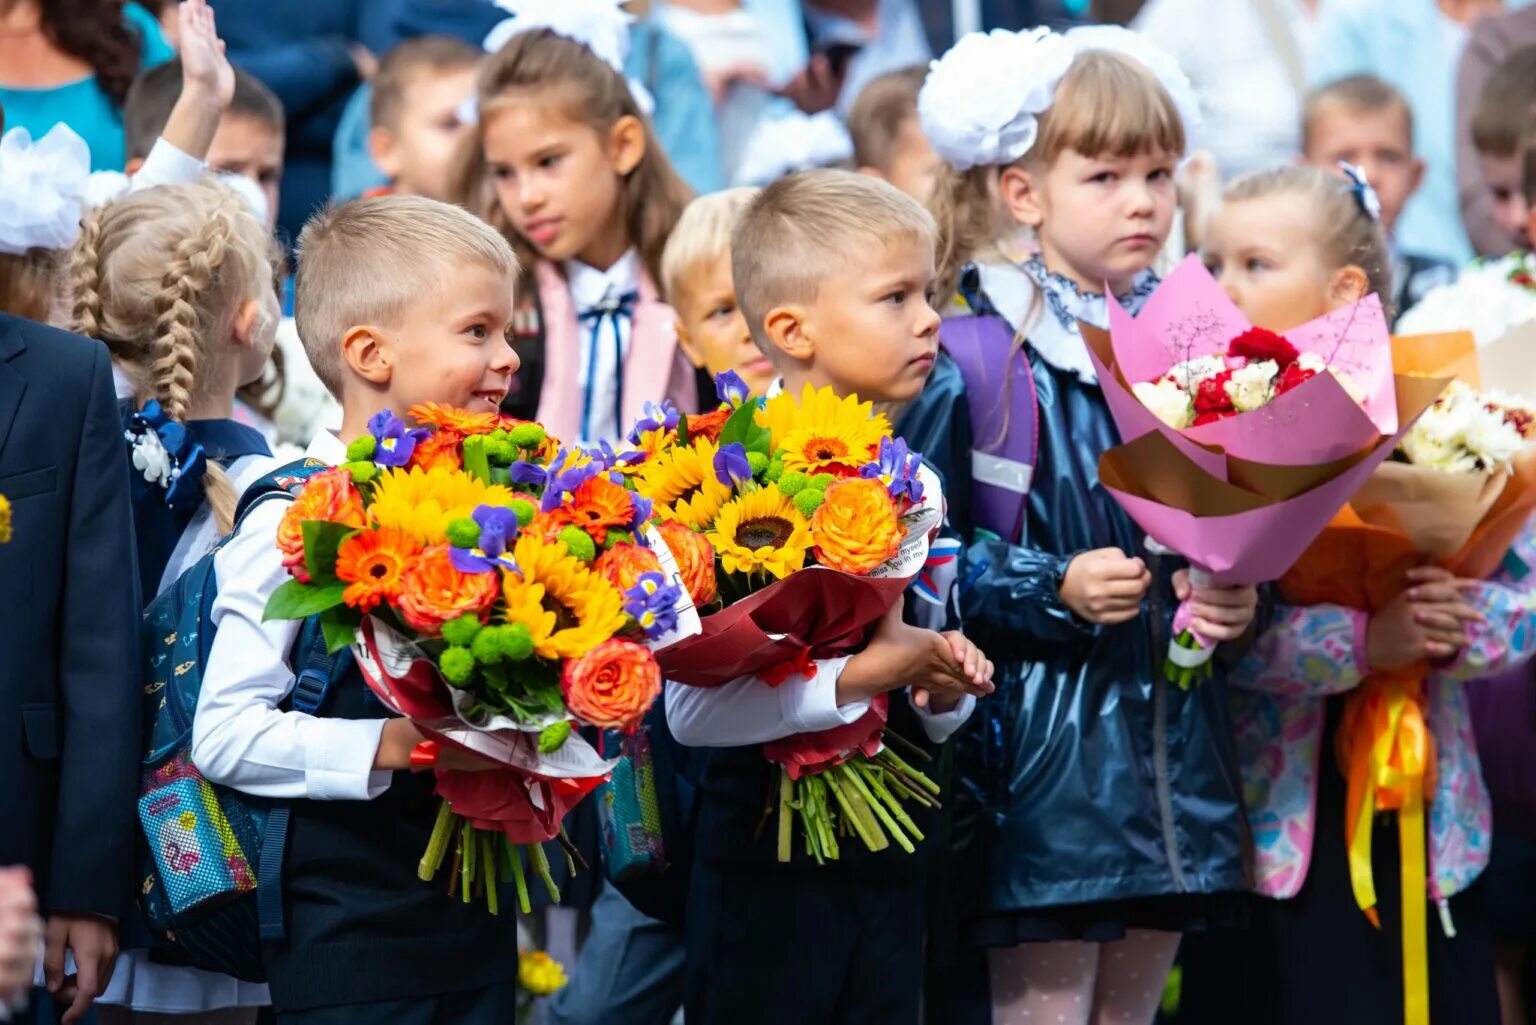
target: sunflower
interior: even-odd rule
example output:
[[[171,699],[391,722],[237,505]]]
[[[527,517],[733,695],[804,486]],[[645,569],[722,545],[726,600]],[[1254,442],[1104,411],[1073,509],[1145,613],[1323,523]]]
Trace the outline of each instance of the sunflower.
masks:
[[[785,469],[801,471],[813,475],[824,472],[855,471],[876,456],[882,438],[890,433],[890,425],[884,414],[873,414],[872,402],[859,402],[856,396],[838,397],[830,387],[817,390],[807,383],[798,401],[785,392],[768,399],[757,416],[758,424],[769,429],[774,451],[782,449]]]
[[[495,413],[476,413],[448,405],[428,401],[410,408],[407,415],[419,425],[430,427],[462,437],[492,433],[500,424],[500,415]]]
[[[338,579],[348,584],[343,594],[343,602],[365,613],[370,612],[382,602],[390,602],[399,597],[402,578],[410,558],[422,548],[412,536],[393,528],[374,531],[361,531],[351,535],[339,545],[335,572]]]
[[[719,481],[713,466],[717,448],[714,442],[701,438],[694,444],[669,448],[643,463],[635,481],[636,492],[653,502],[658,514],[697,527],[708,526],[731,493],[731,489]]]
[[[741,494],[723,506],[708,537],[727,573],[767,572],[781,579],[802,568],[812,540],[807,521],[791,501],[775,488],[765,488]]]
[[[507,623],[524,623],[533,638],[535,655],[548,659],[576,658],[612,637],[625,625],[622,595],[606,580],[569,555],[564,545],[524,533],[513,546],[513,556],[521,572],[506,575],[504,590]]]
[[[400,529],[425,545],[443,541],[449,523],[455,519],[470,517],[476,507],[482,505],[509,506],[515,497],[509,489],[498,485],[488,485],[464,471],[443,467],[429,469],[392,470],[381,473],[374,486],[374,499],[368,511],[374,527]]]

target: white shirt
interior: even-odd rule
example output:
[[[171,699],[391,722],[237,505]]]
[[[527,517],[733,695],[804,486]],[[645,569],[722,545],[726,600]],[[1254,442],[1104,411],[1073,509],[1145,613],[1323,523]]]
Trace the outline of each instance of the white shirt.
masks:
[[[319,718],[278,708],[294,688],[295,674],[289,658],[302,623],[296,620],[262,622],[268,596],[289,577],[275,543],[277,529],[289,503],[270,500],[253,509],[235,537],[214,558],[220,587],[210,615],[217,630],[193,723],[193,764],[211,781],[262,797],[323,800],[368,800],[387,790],[392,773],[372,769],[385,718],[354,720]],[[345,448],[336,436],[326,431],[313,440],[305,455],[335,465],[345,460]]]
[[[616,441],[624,428],[615,415],[616,404],[621,400],[623,362],[629,351],[633,330],[632,305],[630,315],[604,316],[595,323],[578,320],[580,343],[579,383],[583,396],[583,409],[590,411],[582,423],[580,444],[594,444],[602,440]],[[575,260],[566,261],[565,268],[573,306],[578,317],[606,302],[615,302],[625,295],[639,291],[640,265],[638,252],[631,248],[605,272]]]

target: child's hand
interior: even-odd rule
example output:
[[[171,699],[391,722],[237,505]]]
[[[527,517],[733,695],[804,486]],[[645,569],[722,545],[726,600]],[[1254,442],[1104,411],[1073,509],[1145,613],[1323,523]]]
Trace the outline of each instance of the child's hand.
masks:
[[[214,12],[206,0],[183,0],[178,9],[180,32],[180,55],[183,73],[183,94],[200,93],[218,104],[219,111],[227,109],[232,100],[235,87],[235,73],[225,53],[225,43],[218,37]]]
[[[908,687],[957,700],[966,693],[982,696],[992,692],[992,666],[975,646],[958,633],[946,635],[906,624],[902,619],[902,607],[899,601],[880,621],[864,650],[850,658],[837,683],[837,703],[843,705],[868,699],[877,694]]]
[[[24,867],[0,868],[0,1009],[8,1007],[19,997],[29,992],[33,984],[38,952],[43,940],[43,925],[39,916],[30,874]]]
[[[1196,587],[1190,583],[1188,569],[1175,571],[1172,581],[1176,597],[1182,602],[1188,600],[1193,617],[1191,628],[1198,634],[1214,642],[1232,641],[1242,636],[1255,616],[1258,598],[1256,589],[1250,586],[1234,587]]]
[[[375,770],[401,771],[419,768],[412,760],[412,755],[419,744],[430,739],[406,718],[390,718],[385,721],[373,766]],[[432,768],[459,771],[486,771],[502,767],[499,763],[444,743],[438,752]]]
[[[1466,625],[1485,621],[1483,615],[1466,601],[1465,591],[1479,582],[1459,579],[1439,567],[1420,567],[1409,571],[1408,577],[1412,585],[1371,616],[1367,629],[1367,657],[1371,669],[1393,669],[1427,659],[1449,659],[1466,644]]]
[[[978,688],[985,687],[988,694],[996,687],[993,683],[994,665],[976,645],[959,631],[948,631],[941,635],[949,645],[956,664],[973,685]],[[918,708],[927,708],[938,714],[952,711],[958,704],[964,693],[941,693],[915,685],[912,690],[912,700]]]
[[[1141,559],[1129,557],[1116,547],[1083,552],[1070,561],[1059,591],[1063,601],[1081,620],[1102,625],[1112,625],[1126,622],[1139,616],[1141,601],[1151,583],[1150,573]]]

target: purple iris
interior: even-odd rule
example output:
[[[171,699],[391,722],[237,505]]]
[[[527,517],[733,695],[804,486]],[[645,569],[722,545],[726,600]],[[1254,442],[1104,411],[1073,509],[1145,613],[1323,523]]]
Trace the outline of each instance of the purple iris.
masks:
[[[921,458],[918,454],[910,452],[904,439],[887,437],[881,441],[878,461],[865,464],[860,470],[860,477],[879,480],[885,483],[892,498],[899,498],[904,495],[914,504],[921,503],[923,496],[923,486],[918,474]]]
[[[637,493],[632,495],[632,505],[634,512],[634,517],[631,524],[631,529],[638,532],[651,517],[653,510],[653,501]]]
[[[739,406],[749,398],[750,392],[744,381],[736,372],[727,370],[715,376],[715,383],[718,399],[734,408]]]
[[[380,466],[391,467],[403,467],[408,464],[417,445],[431,434],[426,428],[407,428],[405,423],[390,410],[384,410],[374,415],[367,423],[367,429],[377,442],[373,461]]]
[[[635,585],[625,592],[625,610],[640,626],[648,636],[654,639],[674,629],[677,623],[676,608],[682,597],[681,589],[677,585],[668,583],[666,577],[660,572],[650,571],[639,576]]]
[[[499,568],[513,572],[520,571],[507,549],[510,541],[517,536],[519,528],[517,517],[512,510],[496,506],[480,505],[473,510],[472,517],[481,529],[480,544],[472,549],[455,547],[450,550],[450,558],[454,567],[464,573],[485,573]]]
[[[510,465],[509,472],[510,479],[514,484],[542,487],[548,479],[548,470],[541,465],[523,460],[519,460]]]
[[[637,449],[628,449],[621,452],[615,450],[611,443],[605,440],[595,446],[583,450],[593,461],[599,463],[604,470],[613,470],[617,471],[638,466],[648,458],[648,454]],[[622,484],[622,477],[614,482]]]
[[[721,446],[714,456],[713,467],[717,478],[722,485],[739,487],[752,479],[753,475],[744,445],[737,442]]]
[[[563,449],[549,466],[545,480],[545,490],[541,503],[541,511],[550,512],[570,499],[573,493],[586,481],[601,474],[605,468],[598,462],[587,461],[575,466],[569,465],[578,455]]]
[[[628,437],[631,443],[638,444],[644,434],[658,430],[672,430],[677,427],[681,416],[680,411],[670,399],[666,399],[659,405],[648,401],[643,404],[643,417],[635,423]]]

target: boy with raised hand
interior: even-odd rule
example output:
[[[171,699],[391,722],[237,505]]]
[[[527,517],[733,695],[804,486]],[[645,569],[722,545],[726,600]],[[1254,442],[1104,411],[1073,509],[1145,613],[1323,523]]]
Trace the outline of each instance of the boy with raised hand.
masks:
[[[205,778],[256,796],[291,800],[292,813],[283,876],[286,939],[262,947],[279,1025],[459,1022],[499,1025],[516,1017],[517,930],[478,904],[465,904],[415,876],[436,812],[432,774],[412,776],[410,754],[422,736],[407,719],[388,717],[354,669],[334,685],[319,718],[282,709],[295,684],[293,650],[301,622],[263,620],[267,599],[287,578],[276,539],[286,502],[258,505],[215,558],[220,589],[211,611],[215,634],[194,722],[192,757]],[[314,370],[342,404],[340,432],[322,432],[308,447],[307,458],[337,465],[374,414],[430,402],[495,413],[519,363],[508,342],[517,262],[503,237],[462,209],[415,196],[354,200],[312,219],[300,236],[296,305],[298,328]],[[457,756],[451,768],[490,767],[472,756]]]
[[[668,683],[665,708],[673,734],[685,745],[713,748],[704,775],[691,891],[686,910],[686,1013],[690,1023],[865,1022],[898,1025],[917,1021],[925,927],[928,843],[909,855],[894,847],[875,854],[850,841],[839,860],[819,867],[797,849],[790,863],[779,863],[772,832],[757,829],[774,770],[758,745],[793,734],[825,730],[858,720],[877,694],[907,689],[909,701],[891,701],[891,727],[907,739],[940,745],[967,719],[978,696],[992,691],[990,662],[959,633],[942,634],[905,625],[896,606],[857,655],[817,662],[817,674],[770,687],[750,677],[708,690]],[[810,171],[784,177],[754,197],[733,234],[731,252],[736,293],[752,336],[780,374],[775,386],[797,394],[807,384],[881,403],[906,404],[922,391],[938,350],[938,316],[925,298],[934,278],[935,223],[916,202],[882,180],[843,171]],[[933,822],[914,812],[923,833],[933,834]]]

